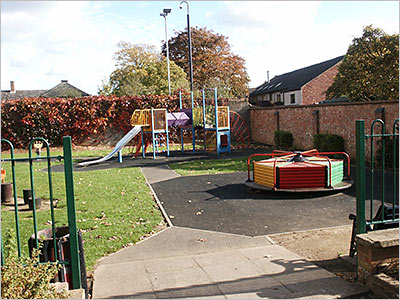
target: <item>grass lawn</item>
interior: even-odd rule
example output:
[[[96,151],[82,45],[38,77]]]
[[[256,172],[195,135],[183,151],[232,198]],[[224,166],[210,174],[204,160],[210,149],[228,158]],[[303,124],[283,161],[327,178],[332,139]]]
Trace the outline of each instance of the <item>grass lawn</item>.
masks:
[[[169,164],[170,167],[182,176],[202,175],[213,174],[231,173],[238,172],[247,172],[248,168],[247,164],[248,156],[244,157],[235,158],[219,159],[209,159],[192,161],[188,162],[184,162]],[[253,157],[251,161],[257,161],[270,158],[265,156],[259,157]],[[251,172],[253,169],[253,164],[251,164]],[[264,152],[268,153],[269,151]]]
[[[187,162],[170,164],[169,166],[179,174],[183,176],[198,175],[210,174],[229,173],[247,171],[247,162],[248,156],[244,157],[236,158],[221,159],[217,159],[199,160]]]
[[[115,168],[113,169],[74,173],[74,183],[76,206],[77,227],[83,231],[85,256],[88,274],[92,271],[97,260],[106,255],[115,252],[123,247],[137,242],[143,237],[160,228],[164,223],[163,218],[156,204],[141,172],[138,168]],[[67,225],[67,210],[65,196],[64,174],[52,172],[53,191],[54,197],[57,201],[55,212],[56,227]],[[34,162],[34,168],[35,190],[36,196],[45,199],[49,199],[48,182],[48,173],[39,171],[48,165],[43,162]],[[33,233],[33,219],[31,211],[20,211],[19,215],[22,249],[26,256],[28,252],[27,240]],[[29,176],[29,163],[16,163],[17,183],[17,196],[23,198],[23,189],[30,189]],[[14,212],[6,210],[2,204],[1,222],[3,238],[8,228],[15,228]],[[51,214],[49,210],[37,210],[38,230],[50,227]],[[6,182],[10,180],[11,176],[10,163],[5,162],[1,165],[7,172]],[[74,157],[86,156],[87,152],[75,152]],[[101,156],[100,152],[93,152],[93,156]],[[28,153],[15,155],[21,157],[26,157]],[[62,154],[52,151],[51,155]]]
[[[89,146],[85,147],[77,147],[72,149],[72,154],[73,158],[94,157],[101,157],[105,156],[111,152],[115,148],[112,146],[105,146],[100,148],[96,147]],[[122,149],[122,155],[131,155],[133,156],[136,150],[135,146],[127,146]],[[56,148],[51,148],[51,156],[63,155],[63,150],[61,146]],[[17,149],[14,156],[17,157],[28,157],[28,149],[21,150]],[[177,150],[181,150],[181,144],[174,144],[169,146],[170,151]],[[10,158],[9,150],[2,154],[2,158]],[[184,147],[185,150],[191,150],[193,145],[185,144]],[[152,146],[148,146],[146,153],[148,154],[152,153]],[[166,151],[166,146],[160,146],[158,151]],[[42,148],[42,156],[46,156],[46,148]],[[32,156],[36,157],[35,149],[33,147],[32,152]],[[141,150],[140,153],[141,156]]]

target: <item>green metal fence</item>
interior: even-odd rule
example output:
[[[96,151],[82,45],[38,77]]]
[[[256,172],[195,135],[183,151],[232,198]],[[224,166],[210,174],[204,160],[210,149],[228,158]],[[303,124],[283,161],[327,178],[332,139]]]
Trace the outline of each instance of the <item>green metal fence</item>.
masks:
[[[14,152],[14,148],[11,142],[5,139],[1,139],[2,144],[7,144],[10,148],[10,159],[1,159],[2,162],[11,162],[11,167],[14,205],[16,234],[18,257],[22,257],[21,246],[21,241],[18,203],[17,198],[16,172],[15,167],[16,162],[29,162],[29,175],[33,207],[32,211],[33,217],[33,229],[36,248],[38,248],[37,212],[35,200],[35,182],[33,165],[35,161],[47,161],[47,165],[48,181],[52,231],[54,244],[54,254],[55,260],[61,264],[70,266],[72,279],[72,288],[77,289],[81,287],[80,257],[79,254],[78,235],[76,223],[75,203],[74,192],[71,136],[63,137],[63,156],[51,156],[48,142],[42,138],[35,138],[29,144],[29,156],[25,158],[16,158]],[[54,201],[51,166],[51,161],[56,159],[64,162],[65,185],[66,191],[67,208],[70,246],[70,260],[66,261],[61,261],[57,255],[59,249],[56,240],[56,222],[54,212]],[[46,149],[46,156],[41,155],[33,158],[32,151],[32,147],[35,142],[41,142]],[[1,242],[1,263],[4,264],[3,245],[3,239]]]
[[[365,134],[365,120],[356,120],[356,182],[357,216],[356,221],[357,233],[366,233],[368,225],[379,224],[383,224],[399,222],[399,219],[394,212],[395,210],[395,205],[398,205],[397,180],[397,158],[399,130],[399,119],[395,120],[392,127],[392,133],[387,133],[385,122],[380,119],[375,119],[370,126],[370,134]],[[383,207],[387,195],[385,195],[385,185],[389,183],[386,179],[388,172],[392,171],[389,180],[393,180],[392,199],[390,204],[393,210],[392,218],[385,218],[383,208],[381,211],[380,218],[374,220],[374,204],[375,192],[374,188],[375,174],[375,159],[378,154],[381,158],[380,165],[382,176],[382,184],[380,204]],[[370,150],[370,183],[367,187],[366,180],[366,144],[369,144]],[[392,146],[392,166],[387,166],[386,157],[389,153],[386,150],[388,141]],[[366,196],[367,188],[369,188],[369,216],[367,221],[366,210]],[[376,141],[380,141],[380,149],[374,148]],[[380,133],[374,133],[378,123],[380,126]]]

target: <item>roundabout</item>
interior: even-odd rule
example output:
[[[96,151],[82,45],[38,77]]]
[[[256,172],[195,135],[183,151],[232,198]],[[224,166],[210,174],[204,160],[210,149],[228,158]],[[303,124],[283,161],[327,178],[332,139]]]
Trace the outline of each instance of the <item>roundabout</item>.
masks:
[[[250,155],[248,159],[248,178],[245,184],[250,189],[255,190],[276,191],[297,193],[312,192],[327,192],[343,190],[352,187],[353,181],[350,177],[350,159],[347,153],[343,152],[320,152],[314,150],[289,152],[283,151],[275,151],[271,153]],[[328,155],[338,155],[345,156],[347,159],[333,159],[328,157]],[[271,158],[255,161],[253,160],[257,157],[271,157]],[[253,166],[252,171],[253,175],[251,179],[251,165]]]

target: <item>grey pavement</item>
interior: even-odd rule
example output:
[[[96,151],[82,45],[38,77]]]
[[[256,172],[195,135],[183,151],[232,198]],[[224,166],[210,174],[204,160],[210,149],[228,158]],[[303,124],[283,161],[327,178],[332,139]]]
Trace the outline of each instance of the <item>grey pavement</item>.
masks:
[[[144,175],[149,183],[152,184],[180,177],[180,175],[173,170],[167,165],[158,165],[160,166],[146,167],[142,167],[141,169]]]
[[[261,298],[285,299],[300,298],[311,298],[324,299],[354,297],[369,291],[366,287],[357,283],[350,283],[319,267],[283,247],[275,244],[264,234],[256,237],[197,229],[172,226],[132,246],[100,260],[96,266],[94,274],[93,298],[139,298],[143,299],[156,298],[254,299]],[[179,175],[167,168],[157,166],[141,168],[150,184],[162,181],[162,175],[167,179],[175,178]]]

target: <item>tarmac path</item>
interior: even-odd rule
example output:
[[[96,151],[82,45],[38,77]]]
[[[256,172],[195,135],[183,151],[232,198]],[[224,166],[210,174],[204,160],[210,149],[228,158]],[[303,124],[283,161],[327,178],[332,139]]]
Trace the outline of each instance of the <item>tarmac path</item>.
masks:
[[[297,194],[291,193],[264,192],[250,193],[244,184],[247,178],[247,172],[225,174],[177,177],[163,181],[155,182],[151,185],[174,225],[185,227],[253,236],[338,226],[352,224],[348,217],[350,213],[355,213],[356,205],[355,197],[344,193],[332,193],[328,194],[316,193]],[[156,169],[152,168],[156,176],[160,172]],[[151,172],[146,170],[148,176]]]

